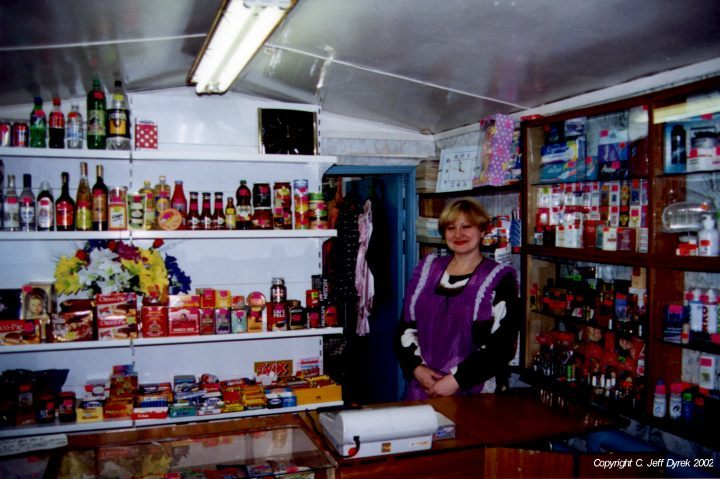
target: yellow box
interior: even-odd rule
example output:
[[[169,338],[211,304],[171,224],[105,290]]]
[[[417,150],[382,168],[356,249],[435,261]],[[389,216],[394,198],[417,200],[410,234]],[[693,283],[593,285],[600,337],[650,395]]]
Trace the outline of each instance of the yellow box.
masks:
[[[103,406],[95,406],[97,407],[81,408],[77,408],[77,422],[82,423],[104,421]]]
[[[342,400],[342,390],[340,385],[336,384],[326,385],[327,386],[292,389],[297,398],[297,405],[300,405],[316,403],[340,401]]]

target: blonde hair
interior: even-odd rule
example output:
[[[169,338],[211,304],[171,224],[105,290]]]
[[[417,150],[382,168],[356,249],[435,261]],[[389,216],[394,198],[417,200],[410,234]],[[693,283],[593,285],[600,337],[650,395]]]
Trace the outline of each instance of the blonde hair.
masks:
[[[491,219],[489,214],[479,201],[472,197],[464,197],[455,200],[447,204],[439,216],[438,224],[438,228],[443,238],[445,237],[445,232],[448,226],[455,222],[462,213],[469,223],[484,232]]]

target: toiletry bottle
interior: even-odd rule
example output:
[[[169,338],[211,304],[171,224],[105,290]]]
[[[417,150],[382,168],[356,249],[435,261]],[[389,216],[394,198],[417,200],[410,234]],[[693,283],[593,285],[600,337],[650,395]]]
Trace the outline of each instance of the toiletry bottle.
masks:
[[[667,411],[667,391],[666,386],[662,380],[658,380],[656,385],[655,390],[653,401],[653,416],[659,418],[665,418]]]
[[[703,229],[698,232],[698,256],[713,257],[720,256],[720,232],[715,227],[715,223],[711,215],[704,215],[703,220]]]
[[[680,419],[682,414],[682,383],[677,382],[673,382],[670,386],[669,408],[669,415],[671,419]]]
[[[690,328],[693,333],[702,332],[702,312],[703,308],[701,299],[702,291],[698,288],[694,288],[692,291],[692,295],[689,302],[690,316]]]

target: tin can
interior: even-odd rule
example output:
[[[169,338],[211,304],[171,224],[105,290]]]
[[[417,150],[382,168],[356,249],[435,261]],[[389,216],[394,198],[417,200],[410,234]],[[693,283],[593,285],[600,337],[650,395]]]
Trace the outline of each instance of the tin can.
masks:
[[[292,199],[291,186],[289,182],[277,182],[273,184],[273,207],[274,229],[292,229]]]
[[[324,199],[324,194],[321,192],[314,192],[309,194],[309,209],[310,213],[309,222],[310,229],[316,230],[328,228],[328,215],[327,206]]]
[[[16,122],[12,124],[11,133],[11,146],[16,147],[29,147],[29,128],[27,122]]]
[[[38,423],[51,423],[55,421],[55,398],[53,394],[43,393],[38,396],[36,408],[36,418]]]
[[[272,208],[271,199],[271,191],[269,183],[255,183],[253,186],[253,207],[258,208]]]
[[[288,303],[289,325],[289,329],[293,330],[304,329],[307,327],[306,320],[305,309],[301,305],[300,300],[289,300]]]
[[[109,219],[108,230],[112,231],[123,230],[127,230],[127,218],[126,187],[112,187],[109,194],[108,209],[108,217]]]
[[[144,226],[144,208],[143,195],[139,193],[132,193],[128,195],[129,197],[128,205],[129,217],[129,228],[133,230],[142,230]]]
[[[77,418],[76,411],[76,396],[74,392],[68,391],[64,391],[58,394],[58,416],[61,423],[75,422]]]
[[[11,146],[11,134],[12,126],[9,122],[1,121],[0,124],[0,146]]]
[[[306,291],[306,308],[310,308],[317,307],[320,302],[320,291],[316,289],[311,289]]]

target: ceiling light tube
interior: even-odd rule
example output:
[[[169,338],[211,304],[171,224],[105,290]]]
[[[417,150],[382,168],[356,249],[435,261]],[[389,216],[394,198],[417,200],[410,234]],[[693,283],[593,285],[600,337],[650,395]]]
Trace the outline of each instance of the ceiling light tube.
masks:
[[[194,64],[188,77],[189,83],[196,85],[196,94],[225,93],[236,78],[287,13],[294,3],[292,0],[229,0],[222,8],[199,58]]]

